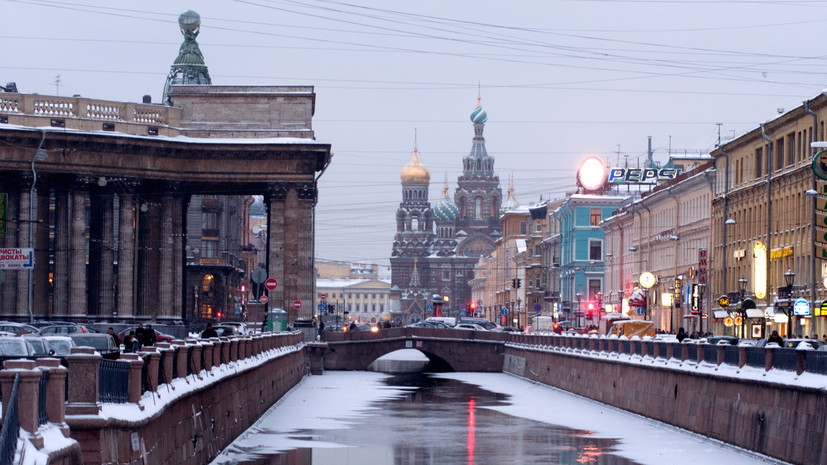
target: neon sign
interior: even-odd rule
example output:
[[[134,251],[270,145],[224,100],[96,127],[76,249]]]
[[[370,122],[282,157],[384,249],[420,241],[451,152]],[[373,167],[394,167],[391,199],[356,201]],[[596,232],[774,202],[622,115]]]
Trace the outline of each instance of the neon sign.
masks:
[[[761,241],[756,241],[753,247],[753,255],[754,259],[753,270],[754,293],[757,298],[762,299],[766,297],[767,288],[766,287],[767,252],[766,246]]]
[[[654,184],[658,182],[673,180],[681,173],[681,170],[676,168],[611,168],[607,182],[615,184]]]

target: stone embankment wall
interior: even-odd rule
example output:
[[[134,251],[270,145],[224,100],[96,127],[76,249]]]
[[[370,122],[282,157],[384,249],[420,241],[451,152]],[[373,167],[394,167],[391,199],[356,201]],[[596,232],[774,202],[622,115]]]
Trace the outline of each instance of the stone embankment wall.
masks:
[[[724,347],[698,345],[691,358],[687,345],[669,344],[668,351],[656,344],[624,344],[587,341],[583,338],[545,337],[528,336],[511,338],[507,346],[503,371],[551,386],[741,447],[796,464],[827,464],[827,413],[826,376],[801,370],[781,370],[773,368],[770,360],[764,368],[747,365],[744,356],[737,358],[725,357]],[[809,359],[802,351],[796,351],[800,362]],[[719,355],[716,359],[708,356],[715,353]],[[641,350],[629,349],[636,346]]]

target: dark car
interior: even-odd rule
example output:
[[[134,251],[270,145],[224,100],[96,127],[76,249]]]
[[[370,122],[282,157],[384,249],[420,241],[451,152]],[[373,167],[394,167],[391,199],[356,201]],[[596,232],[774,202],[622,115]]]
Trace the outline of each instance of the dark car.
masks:
[[[461,317],[456,323],[467,323],[476,324],[481,326],[487,330],[491,330],[495,328],[496,324],[485,318],[469,317]]]
[[[211,327],[216,333],[218,337],[223,337],[240,336],[238,327],[229,325],[219,325]],[[200,338],[204,338],[203,334],[204,332],[202,331],[199,336]]]
[[[447,324],[437,321],[431,321],[421,320],[411,324],[407,327],[422,328],[451,328]]]
[[[159,331],[154,328],[152,328],[156,335],[156,342],[173,342],[171,341],[176,338],[173,336]],[[136,331],[137,327],[129,327],[124,329],[117,333],[119,340],[123,341],[130,331]],[[146,328],[143,329],[146,330]]]
[[[718,336],[710,336],[705,338],[707,344],[717,345],[719,344],[738,345],[739,341],[739,338],[734,336],[728,336],[720,335]]]
[[[120,349],[115,344],[114,340],[109,334],[97,333],[73,333],[69,335],[73,340],[77,347],[92,347],[106,359],[110,359],[114,360],[119,358],[120,354]]]

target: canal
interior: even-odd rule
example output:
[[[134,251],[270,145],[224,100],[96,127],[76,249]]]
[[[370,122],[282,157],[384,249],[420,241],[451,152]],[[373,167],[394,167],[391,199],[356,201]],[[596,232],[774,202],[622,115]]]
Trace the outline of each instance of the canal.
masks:
[[[782,463],[554,389],[502,373],[457,373],[390,375],[372,372],[327,372],[321,376],[309,376],[218,457],[212,464],[285,465],[421,465],[441,464],[460,465],[549,464],[635,464],[654,465],[711,464],[744,465]]]

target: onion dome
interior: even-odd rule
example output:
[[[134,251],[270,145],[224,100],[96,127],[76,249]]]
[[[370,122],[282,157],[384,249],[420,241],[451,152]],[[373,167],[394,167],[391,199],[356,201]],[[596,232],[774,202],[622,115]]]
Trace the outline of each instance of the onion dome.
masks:
[[[457,206],[449,196],[448,193],[449,189],[446,183],[443,192],[443,196],[440,202],[433,210],[434,214],[438,219],[443,220],[456,221],[459,216],[459,210]]]
[[[421,164],[418,156],[418,152],[417,148],[414,148],[412,159],[402,170],[400,174],[401,181],[404,183],[429,183],[430,179],[430,172],[427,167]]]
[[[487,120],[487,113],[478,105],[472,113],[470,117],[471,121],[475,124],[484,124]]]

